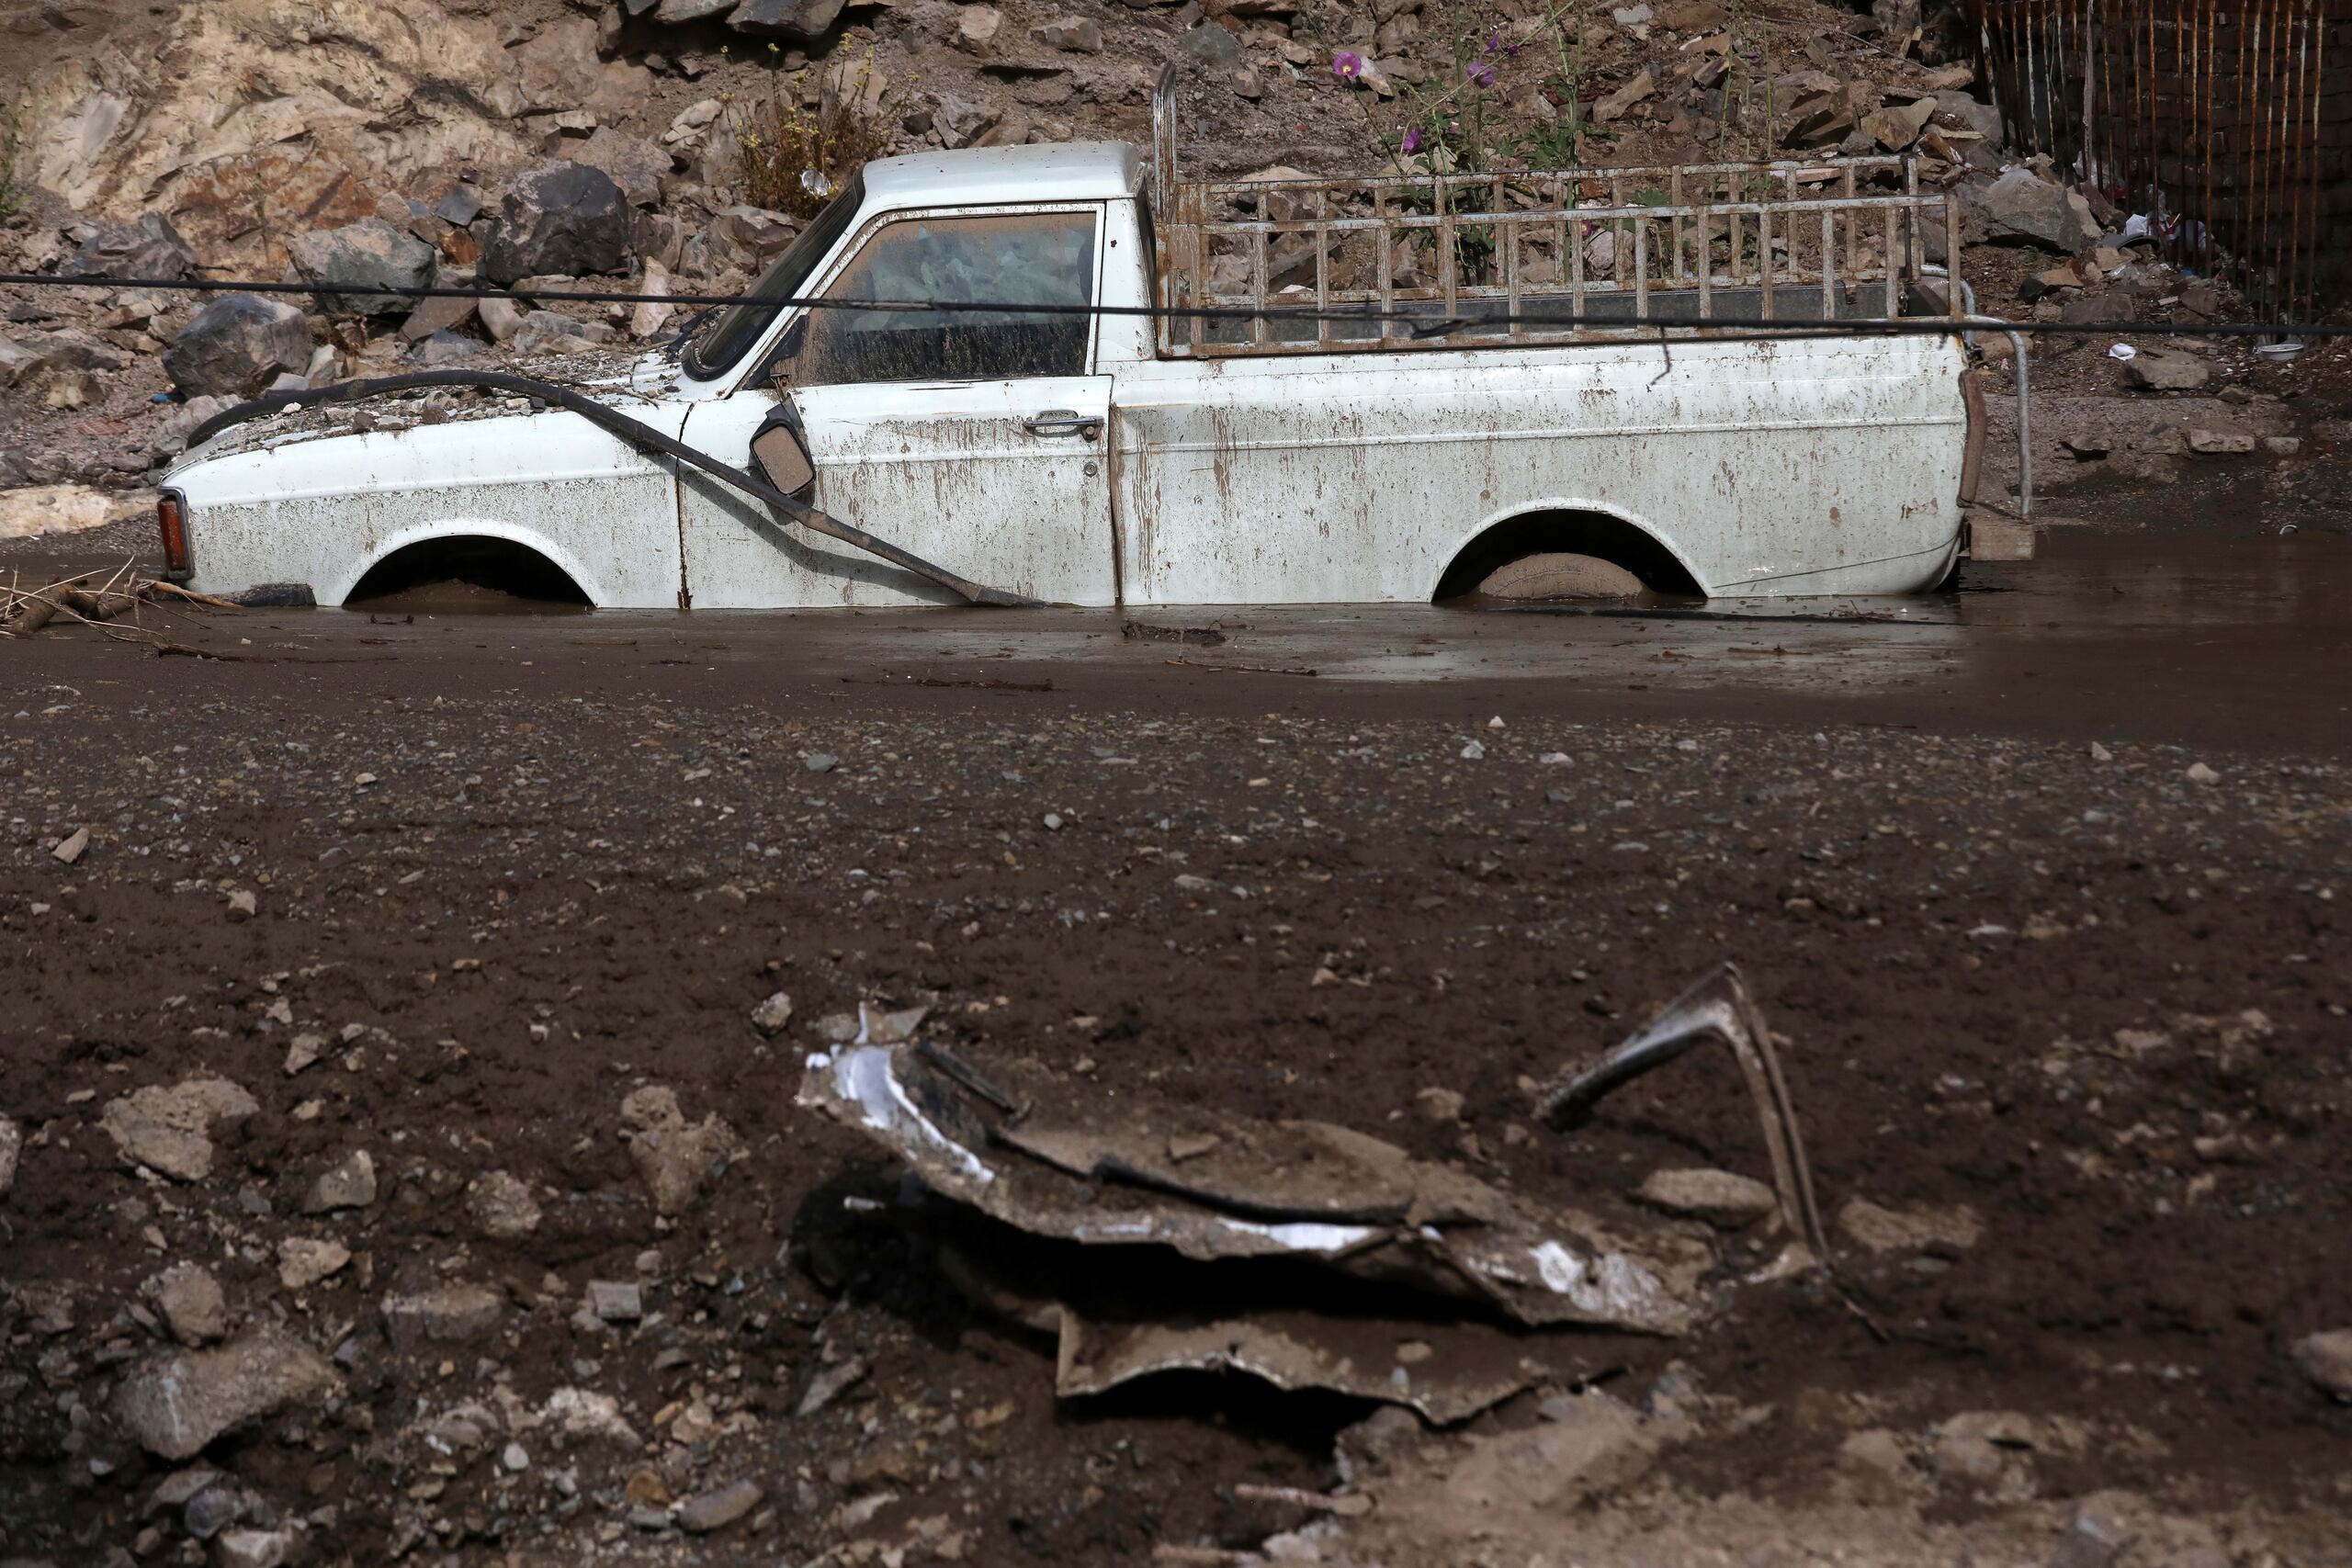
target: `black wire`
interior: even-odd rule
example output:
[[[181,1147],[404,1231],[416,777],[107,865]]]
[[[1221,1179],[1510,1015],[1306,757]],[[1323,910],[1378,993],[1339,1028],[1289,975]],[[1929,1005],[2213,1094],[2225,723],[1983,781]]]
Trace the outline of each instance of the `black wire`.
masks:
[[[1671,328],[1703,333],[1719,341],[1833,338],[1866,334],[1944,335],[1955,331],[1996,331],[2068,335],[2318,338],[2352,337],[2352,324],[2275,321],[2215,323],[2052,322],[1939,316],[1792,321],[1775,318],[1609,316],[1537,310],[1443,319],[1370,306],[1326,309],[1308,306],[1200,307],[820,298],[650,294],[613,290],[528,291],[429,287],[0,274],[0,286],[130,288],[372,298],[499,299],[527,303],[652,303],[700,307],[744,306],[770,313],[793,309],[833,309],[926,313],[960,312],[1180,320],[1389,323],[1411,329],[1411,337],[1464,326],[1609,330],[1630,333]],[[1348,352],[1365,345],[1345,339],[1317,346],[1329,352]]]

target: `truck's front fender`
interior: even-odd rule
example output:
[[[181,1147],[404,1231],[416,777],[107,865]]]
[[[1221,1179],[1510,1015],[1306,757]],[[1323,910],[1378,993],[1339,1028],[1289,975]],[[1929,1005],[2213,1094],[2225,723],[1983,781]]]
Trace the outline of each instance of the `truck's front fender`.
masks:
[[[500,540],[534,552],[567,576],[592,605],[604,606],[612,603],[605,583],[584,559],[540,530],[492,518],[455,517],[411,525],[381,539],[368,558],[329,581],[311,584],[315,598],[321,605],[343,604],[370,571],[404,549],[441,540],[481,538]]]

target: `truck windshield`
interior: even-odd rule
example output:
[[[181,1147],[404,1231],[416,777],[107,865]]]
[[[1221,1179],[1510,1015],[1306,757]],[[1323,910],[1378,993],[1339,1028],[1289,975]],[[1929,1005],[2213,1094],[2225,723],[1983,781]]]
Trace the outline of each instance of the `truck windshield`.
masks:
[[[738,361],[774,321],[778,308],[770,302],[797,297],[811,273],[853,221],[864,199],[862,175],[853,175],[842,190],[752,286],[741,301],[719,309],[691,339],[683,355],[684,367],[695,379],[707,380],[723,374]]]

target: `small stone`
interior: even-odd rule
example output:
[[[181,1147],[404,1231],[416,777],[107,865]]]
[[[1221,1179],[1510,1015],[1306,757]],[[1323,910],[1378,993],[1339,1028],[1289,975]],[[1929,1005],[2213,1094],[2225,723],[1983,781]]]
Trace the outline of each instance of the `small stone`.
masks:
[[[1222,1138],[1213,1134],[1172,1134],[1168,1141],[1168,1155],[1170,1161],[1179,1163],[1205,1155],[1221,1145]]]
[[[288,1290],[303,1290],[334,1274],[350,1262],[350,1250],[337,1240],[292,1236],[280,1241],[277,1249],[280,1282]]]
[[[222,1077],[192,1078],[172,1088],[148,1087],[108,1102],[99,1122],[125,1160],[182,1181],[198,1181],[209,1175],[214,1153],[211,1134],[238,1124],[259,1111],[258,1103],[242,1087]]]
[[[2250,434],[2230,432],[2218,432],[2202,428],[2191,428],[2186,436],[2191,452],[2210,456],[2251,454],[2256,448],[2256,438]]]
[[[796,1408],[797,1416],[804,1418],[821,1411],[844,1391],[865,1377],[869,1370],[869,1364],[862,1359],[851,1358],[821,1368],[811,1380]]]
[[[638,1322],[643,1317],[643,1310],[640,1288],[635,1281],[590,1280],[586,1288],[586,1304],[589,1312],[599,1321],[610,1324]]]
[[[2262,446],[2265,451],[2275,457],[2292,457],[2301,453],[2302,443],[2301,436],[2271,435],[2262,438]]]
[[[1042,818],[1042,825],[1049,830],[1058,830],[1064,824],[1064,818],[1057,812],[1047,812]]]
[[[378,1185],[371,1156],[364,1149],[354,1149],[315,1179],[305,1200],[302,1212],[311,1215],[347,1209],[365,1208],[373,1203],[378,1194]]]
[[[283,1568],[292,1551],[295,1540],[290,1531],[246,1529],[225,1531],[214,1543],[216,1568]]]
[[[2078,1500],[2069,1513],[2064,1530],[2049,1561],[2049,1568],[2109,1568],[2134,1537],[2131,1522],[2138,1500],[2127,1493],[2103,1492]]]
[[[2191,764],[2186,771],[2185,775],[2189,782],[2202,785],[2211,785],[2220,782],[2221,774],[2200,761]]]
[[[494,343],[503,344],[513,338],[521,326],[527,313],[524,308],[510,299],[495,296],[476,301],[477,314]]]
[[[748,1478],[689,1499],[677,1509],[676,1523],[688,1533],[703,1534],[718,1530],[748,1515],[763,1498],[763,1488]]]
[[[90,832],[87,827],[81,827],[57,843],[51,852],[52,858],[66,865],[73,865],[82,857],[90,841]]]
[[[320,1060],[325,1050],[327,1042],[324,1036],[314,1032],[303,1032],[294,1036],[289,1042],[284,1064],[284,1071],[287,1077],[296,1076]]]
[[[1770,1187],[1754,1179],[1714,1168],[1682,1168],[1654,1171],[1634,1194],[1641,1201],[1670,1214],[1698,1219],[1719,1229],[1735,1230],[1750,1225],[1778,1213],[1778,1198]]]
[[[778,991],[767,998],[753,1010],[751,1019],[762,1034],[771,1037],[782,1032],[788,1024],[793,1015],[793,1004],[787,992]]]
[[[1871,1253],[1928,1250],[1933,1247],[1962,1251],[1973,1246],[1982,1234],[1982,1223],[1973,1211],[1962,1205],[1942,1210],[1922,1207],[1897,1212],[1858,1198],[1849,1201],[1840,1212],[1838,1224],[1849,1237]]]
[[[519,1443],[510,1442],[501,1450],[500,1461],[502,1467],[512,1473],[519,1473],[528,1469],[530,1461],[526,1451]]]
[[[1432,1086],[1420,1089],[1414,1097],[1425,1119],[1442,1123],[1459,1122],[1464,1103],[1464,1097],[1460,1091],[1442,1087]]]
[[[982,5],[967,5],[960,8],[957,29],[960,41],[968,46],[984,46],[989,44],[1001,29],[1003,19],[1002,13],[995,7]]]
[[[12,1188],[17,1176],[22,1147],[22,1133],[17,1124],[10,1118],[0,1116],[0,1197],[5,1197]]]
[[[515,1239],[532,1235],[542,1222],[541,1209],[526,1184],[504,1170],[492,1170],[476,1179],[466,1190],[469,1214],[486,1235],[500,1239]]]
[[[1839,1449],[1839,1467],[1851,1472],[1899,1477],[1908,1471],[1909,1461],[1896,1435],[1886,1428],[1872,1428],[1849,1434],[1841,1443]]]
[[[504,1300],[498,1292],[480,1283],[458,1282],[386,1294],[379,1309],[389,1338],[396,1349],[410,1354],[431,1347],[469,1344],[494,1331],[503,1316]]]
[[[1482,742],[1473,739],[1464,746],[1458,753],[1462,760],[1482,760],[1486,755],[1486,750]]]
[[[1034,37],[1051,47],[1071,52],[1095,53],[1102,50],[1103,41],[1100,27],[1093,19],[1074,16],[1055,18],[1033,29]]]
[[[730,1158],[736,1146],[732,1130],[715,1113],[692,1125],[685,1122],[674,1091],[664,1086],[650,1085],[631,1092],[620,1107],[625,1139],[659,1214],[672,1217],[685,1211]]]
[[[254,919],[257,913],[257,897],[252,890],[237,889],[228,895],[226,905],[227,918],[233,923],[240,923]]]
[[[173,1461],[188,1459],[222,1434],[294,1401],[323,1392],[335,1381],[329,1364],[308,1346],[277,1329],[264,1329],[216,1349],[175,1352],[143,1362],[125,1379],[114,1401],[115,1412],[133,1438],[150,1451]]]
[[[2160,350],[2142,348],[2124,364],[2124,377],[2132,386],[2148,390],[2195,390],[2206,386],[2211,375],[2208,365],[2195,355],[2183,350]]]
[[[250,1495],[235,1485],[210,1485],[188,1498],[182,1511],[182,1526],[189,1535],[200,1540],[209,1540],[244,1517],[247,1511]]]
[[[183,1261],[165,1269],[152,1283],[152,1293],[172,1334],[184,1345],[193,1348],[224,1337],[230,1328],[225,1300],[220,1284],[209,1270],[194,1262]]]
[[[2291,1352],[2297,1367],[2312,1384],[2340,1401],[2352,1403],[2352,1327],[2312,1334],[2295,1342]]]
[[[808,771],[820,773],[830,773],[839,765],[839,757],[830,753],[818,752],[808,755],[803,761]]]
[[[2091,741],[2088,747],[2088,755],[2092,761],[2101,762],[2112,761],[2112,752],[2098,741]]]

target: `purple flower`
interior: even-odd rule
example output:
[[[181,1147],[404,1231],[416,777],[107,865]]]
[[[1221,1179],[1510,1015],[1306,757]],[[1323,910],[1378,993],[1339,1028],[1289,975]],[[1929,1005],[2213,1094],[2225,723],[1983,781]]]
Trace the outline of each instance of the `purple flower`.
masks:
[[[1483,53],[1491,54],[1502,46],[1504,35],[1500,29],[1494,29],[1487,37]]]
[[[1494,68],[1483,62],[1475,62],[1464,68],[1464,76],[1469,83],[1482,88],[1493,86],[1497,79]]]
[[[1410,155],[1418,152],[1422,144],[1423,135],[1421,129],[1416,126],[1408,129],[1402,139],[1401,151],[1405,155]]]
[[[1366,73],[1366,62],[1361,55],[1349,51],[1340,51],[1334,54],[1331,68],[1338,78],[1346,82],[1355,82]]]

